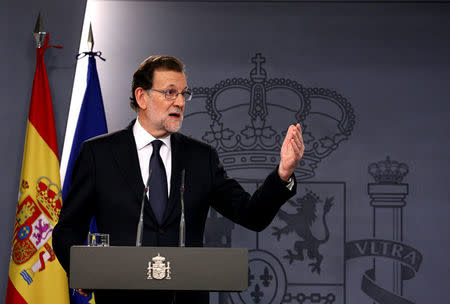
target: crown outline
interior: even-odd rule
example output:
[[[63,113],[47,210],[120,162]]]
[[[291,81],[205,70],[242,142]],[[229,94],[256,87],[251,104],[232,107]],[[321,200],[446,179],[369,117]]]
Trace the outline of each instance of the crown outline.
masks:
[[[403,179],[409,172],[409,167],[405,163],[401,163],[397,161],[392,161],[388,155],[385,160],[379,161],[380,162],[371,163],[368,168],[369,173],[374,179],[377,183],[384,184],[398,184],[402,183]]]
[[[286,131],[288,123],[301,122],[306,149],[303,157],[295,171],[298,180],[303,180],[313,177],[318,163],[338,148],[339,144],[350,136],[355,124],[355,116],[353,108],[346,98],[331,89],[317,88],[306,88],[295,80],[280,78],[268,79],[266,70],[261,65],[267,61],[258,53],[251,59],[255,66],[250,72],[250,79],[232,78],[223,80],[211,87],[193,87],[194,98],[204,99],[204,108],[199,111],[185,114],[185,123],[195,119],[196,114],[203,118],[198,122],[205,127],[195,130],[191,130],[191,136],[199,138],[215,147],[218,152],[223,164],[227,170],[256,169],[273,169],[278,163],[280,159],[279,153]],[[317,127],[311,118],[318,113],[332,121],[335,125],[329,134],[316,134]],[[247,99],[239,105],[224,106],[224,96],[232,91],[237,94],[243,92],[247,94]],[[283,127],[275,126],[272,111],[284,110],[290,115],[289,122],[283,122]],[[289,95],[289,104],[295,103],[296,109],[291,109],[288,105],[273,102],[269,96],[275,92],[282,95]],[[246,106],[247,121],[243,124],[234,119],[232,112]],[[334,107],[332,115],[321,109],[314,109],[318,101],[325,102]],[[240,109],[240,116],[245,115],[244,110]]]
[[[164,263],[165,261],[165,257],[161,256],[159,252],[158,255],[152,258],[152,261],[155,263]]]
[[[50,217],[50,219],[54,221],[58,219],[62,207],[61,198],[62,195],[60,187],[56,184],[52,182],[49,178],[45,176],[38,177],[36,184],[36,199],[44,209],[43,211]]]

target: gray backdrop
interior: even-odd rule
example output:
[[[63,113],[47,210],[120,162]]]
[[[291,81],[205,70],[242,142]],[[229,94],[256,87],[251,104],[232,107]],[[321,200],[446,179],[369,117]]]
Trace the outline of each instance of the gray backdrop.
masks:
[[[450,281],[450,271],[446,258],[449,252],[448,200],[449,161],[448,156],[450,52],[450,6],[446,3],[301,3],[277,1],[271,2],[218,2],[94,1],[96,14],[93,22],[96,46],[108,61],[97,63],[110,132],[122,128],[136,115],[128,106],[130,78],[139,63],[151,54],[166,53],[180,57],[187,65],[188,82],[197,96],[187,108],[183,132],[215,145],[231,175],[239,178],[248,190],[254,189],[278,160],[279,141],[289,123],[300,121],[303,125],[307,149],[304,160],[296,173],[300,182],[298,195],[284,207],[270,227],[258,235],[231,223],[212,212],[208,224],[206,243],[210,246],[249,247],[251,279],[248,293],[211,295],[214,303],[373,303],[372,298],[385,301],[388,296],[394,297],[394,303],[403,303],[403,297],[415,303],[449,302],[450,294],[446,287]],[[8,104],[2,114],[2,136],[5,152],[1,188],[5,198],[2,228],[0,292],[2,299],[6,288],[9,248],[13,226],[27,112],[34,68],[33,28],[38,8],[8,2],[7,24],[13,28],[2,51],[8,74],[2,74],[2,97]],[[53,42],[63,44],[64,50],[48,50],[46,57],[53,97],[60,150],[63,140],[75,63],[72,56],[78,48],[84,6],[80,4],[59,4],[47,1],[46,25],[52,33]],[[72,13],[64,14],[65,22],[61,23],[61,10]],[[298,224],[310,220],[311,228]],[[306,237],[311,229],[313,237]]]

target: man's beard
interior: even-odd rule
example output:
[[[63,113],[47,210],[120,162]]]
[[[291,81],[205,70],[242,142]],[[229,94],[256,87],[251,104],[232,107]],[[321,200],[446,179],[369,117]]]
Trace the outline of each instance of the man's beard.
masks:
[[[179,119],[179,122],[173,122],[165,121],[163,122],[163,126],[166,131],[170,133],[174,133],[178,132],[181,128],[183,120],[183,119],[182,115]]]

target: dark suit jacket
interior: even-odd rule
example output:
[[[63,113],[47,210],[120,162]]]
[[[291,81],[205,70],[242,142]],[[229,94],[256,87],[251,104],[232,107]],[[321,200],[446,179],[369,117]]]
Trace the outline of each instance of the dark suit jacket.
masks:
[[[185,168],[185,194],[186,247],[202,246],[205,223],[210,206],[234,222],[254,231],[260,231],[269,225],[283,203],[295,194],[295,186],[290,192],[278,175],[276,169],[268,176],[262,186],[251,196],[233,179],[228,177],[220,162],[216,151],[208,145],[175,132],[171,137],[172,165],[170,194],[162,223],[159,225],[149,204],[145,204],[144,219],[143,246],[178,246],[179,235],[181,171]],[[55,252],[62,266],[69,274],[69,252],[71,245],[85,243],[91,217],[95,216],[99,232],[110,234],[110,246],[134,246],[144,185],[141,176],[135,141],[132,130],[133,123],[126,129],[86,141],[83,145],[73,170],[71,190],[63,204],[59,220],[53,232],[53,244]],[[182,293],[177,296],[178,303],[183,303],[183,297],[191,299],[185,303],[207,303],[207,293],[193,293]],[[163,300],[167,293],[145,292],[141,295],[147,299],[159,299],[157,303],[171,303]],[[95,294],[99,302],[103,293],[99,291]],[[125,293],[119,292],[114,299]],[[130,303],[129,294],[126,298]]]

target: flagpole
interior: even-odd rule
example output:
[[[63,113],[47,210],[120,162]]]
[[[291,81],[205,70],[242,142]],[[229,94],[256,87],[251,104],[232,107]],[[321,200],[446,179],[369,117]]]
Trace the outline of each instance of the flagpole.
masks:
[[[45,38],[47,34],[47,32],[43,31],[43,25],[41,16],[40,12],[39,12],[35,26],[34,30],[33,35],[36,41],[36,46],[37,48],[41,48],[43,46]]]
[[[89,52],[93,52],[93,48],[95,43],[94,44],[94,39],[92,29],[92,24],[91,22],[89,26],[88,41],[88,46]]]

